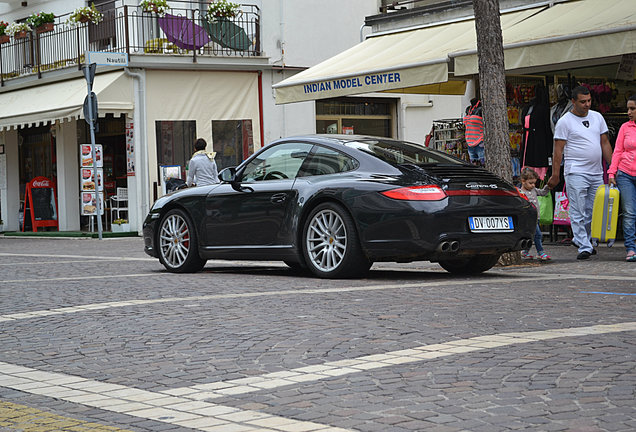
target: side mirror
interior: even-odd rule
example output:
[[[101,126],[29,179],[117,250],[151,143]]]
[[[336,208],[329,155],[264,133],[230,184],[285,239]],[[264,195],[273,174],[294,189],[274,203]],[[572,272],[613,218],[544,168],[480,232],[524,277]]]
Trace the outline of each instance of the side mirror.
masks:
[[[236,168],[234,167],[227,167],[229,168],[225,168],[219,172],[219,180],[222,182],[227,182],[231,183],[235,181],[236,173]]]

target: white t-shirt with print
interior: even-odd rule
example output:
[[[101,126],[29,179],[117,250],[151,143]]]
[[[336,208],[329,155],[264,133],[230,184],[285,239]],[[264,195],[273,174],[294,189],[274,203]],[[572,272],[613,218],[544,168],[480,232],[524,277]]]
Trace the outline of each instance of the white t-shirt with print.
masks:
[[[555,128],[554,139],[565,140],[566,142],[564,153],[565,169],[564,174],[576,173],[597,175],[603,174],[602,161],[602,151],[600,137],[603,133],[608,133],[608,128],[604,119],[600,113],[590,110],[585,118],[577,116],[571,112],[566,113],[558,121]]]

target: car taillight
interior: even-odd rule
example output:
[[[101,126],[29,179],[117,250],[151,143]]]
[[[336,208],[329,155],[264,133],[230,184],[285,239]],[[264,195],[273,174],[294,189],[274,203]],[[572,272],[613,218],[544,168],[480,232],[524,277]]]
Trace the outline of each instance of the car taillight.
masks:
[[[381,192],[385,196],[390,198],[399,200],[422,201],[432,201],[441,200],[447,197],[446,193],[438,186],[434,185],[427,185],[423,186],[415,186],[399,188]]]

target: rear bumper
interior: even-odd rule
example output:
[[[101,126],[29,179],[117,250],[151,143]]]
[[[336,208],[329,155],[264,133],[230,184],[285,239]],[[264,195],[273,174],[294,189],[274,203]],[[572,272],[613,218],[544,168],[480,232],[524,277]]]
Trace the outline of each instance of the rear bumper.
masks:
[[[482,197],[477,199],[468,197],[459,197],[436,202],[414,202],[406,201],[400,204],[398,211],[379,213],[372,215],[368,213],[356,218],[360,222],[359,229],[361,242],[367,256],[373,261],[405,261],[426,260],[435,261],[452,256],[460,257],[482,254],[497,254],[524,249],[534,236],[536,225],[536,211],[530,203],[520,198],[512,197]],[[472,216],[512,216],[515,231],[502,233],[496,232],[472,233],[467,219]],[[389,207],[379,202],[372,207],[381,209]],[[452,243],[452,248],[446,243]]]

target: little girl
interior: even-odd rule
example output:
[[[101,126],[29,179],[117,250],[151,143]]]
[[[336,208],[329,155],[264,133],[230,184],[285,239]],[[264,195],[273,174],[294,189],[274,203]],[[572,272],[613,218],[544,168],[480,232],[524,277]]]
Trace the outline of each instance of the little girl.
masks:
[[[544,196],[550,194],[547,185],[542,189],[535,188],[536,182],[539,178],[538,174],[532,169],[527,167],[522,170],[520,178],[521,180],[521,192],[525,194],[528,199],[535,207],[537,211],[537,223],[534,238],[534,244],[537,251],[537,258],[544,260],[549,260],[552,258],[543,251],[542,241],[542,233],[538,223],[539,217],[539,206],[537,196]],[[534,257],[529,254],[529,250],[524,250],[521,252],[522,258],[531,259]]]

